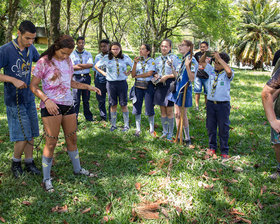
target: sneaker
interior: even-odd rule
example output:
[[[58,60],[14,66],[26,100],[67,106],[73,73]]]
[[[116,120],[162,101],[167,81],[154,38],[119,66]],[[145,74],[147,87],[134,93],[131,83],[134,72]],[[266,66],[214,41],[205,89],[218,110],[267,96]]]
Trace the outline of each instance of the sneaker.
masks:
[[[208,149],[206,153],[207,153],[207,154],[212,156],[212,155],[216,154],[215,149]]]
[[[276,179],[280,178],[280,170],[277,170],[276,172],[269,176],[272,180],[276,180]]]
[[[185,139],[187,140],[183,140],[183,141],[186,145],[187,147],[191,145],[191,139]]]
[[[89,172],[89,171],[83,168],[81,168],[81,170],[77,173],[74,172],[75,175],[82,175],[90,177],[94,177],[94,174]]]
[[[170,134],[168,134],[166,138],[167,140],[171,141],[173,136]]]
[[[17,178],[23,174],[23,171],[21,165],[21,161],[17,162],[16,162],[12,160],[12,164],[11,169],[12,172],[14,177]]]
[[[199,107],[197,105],[195,109],[197,111],[199,111]]]
[[[226,154],[221,154],[222,159],[226,159],[230,158],[230,156]]]
[[[141,131],[136,131],[134,135],[137,137],[140,137]]]
[[[41,174],[40,170],[36,167],[34,160],[30,163],[25,163],[25,168],[24,170],[34,175],[39,175]]]
[[[43,182],[43,186],[46,191],[51,193],[55,191],[54,190],[51,180],[53,179],[48,179]]]
[[[115,126],[111,126],[110,131],[112,132],[116,130],[118,128]]]
[[[122,130],[122,132],[127,132],[129,129],[129,127],[125,126]]]
[[[167,133],[165,133],[161,135],[160,138],[166,138],[167,137]]]

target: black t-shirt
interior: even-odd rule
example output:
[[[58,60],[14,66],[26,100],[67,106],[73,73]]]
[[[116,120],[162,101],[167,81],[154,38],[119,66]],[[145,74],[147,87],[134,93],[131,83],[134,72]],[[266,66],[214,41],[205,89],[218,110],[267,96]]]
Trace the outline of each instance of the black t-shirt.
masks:
[[[199,78],[204,79],[208,79],[209,77],[209,75],[205,72],[203,67],[200,64],[197,72],[197,75],[195,75]],[[199,60],[204,53],[200,52],[197,52],[194,56],[197,61],[198,63],[199,61]],[[212,58],[210,57],[206,57],[206,62],[207,62],[211,64],[212,60]]]

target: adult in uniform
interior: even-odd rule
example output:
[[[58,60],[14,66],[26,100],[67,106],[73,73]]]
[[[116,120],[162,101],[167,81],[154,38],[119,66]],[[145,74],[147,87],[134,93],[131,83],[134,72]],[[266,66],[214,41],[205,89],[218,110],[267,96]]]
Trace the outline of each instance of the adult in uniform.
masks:
[[[23,173],[21,162],[21,157],[24,152],[25,155],[25,170],[33,174],[40,174],[40,172],[35,165],[33,158],[33,138],[39,136],[39,131],[37,114],[34,96],[29,88],[31,74],[32,62],[36,62],[39,58],[39,55],[35,47],[32,45],[36,36],[36,28],[32,22],[25,20],[20,25],[17,33],[18,37],[0,48],[0,69],[4,68],[4,73],[0,75],[0,81],[4,83],[4,98],[6,107],[7,115],[10,137],[10,141],[14,142],[14,150],[11,169],[14,177],[17,177]]]

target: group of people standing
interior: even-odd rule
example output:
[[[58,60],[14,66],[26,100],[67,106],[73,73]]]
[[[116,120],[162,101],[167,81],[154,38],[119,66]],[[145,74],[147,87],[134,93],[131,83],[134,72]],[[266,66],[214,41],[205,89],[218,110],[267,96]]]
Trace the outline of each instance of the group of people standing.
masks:
[[[183,40],[178,47],[179,53],[183,56],[181,60],[172,52],[172,42],[168,39],[163,40],[160,45],[160,55],[155,59],[151,58],[151,47],[147,44],[140,45],[139,55],[132,60],[128,55],[124,54],[120,43],[103,40],[99,43],[100,53],[95,58],[94,63],[91,54],[84,49],[85,41],[83,37],[77,38],[76,47],[73,38],[67,35],[62,35],[44,52],[40,56],[32,44],[36,36],[36,30],[34,24],[29,21],[24,21],[19,25],[18,38],[0,47],[0,68],[4,68],[4,74],[0,74],[0,81],[4,82],[5,100],[11,142],[15,142],[12,163],[12,171],[15,177],[20,176],[23,172],[21,165],[21,155],[25,152],[25,169],[33,174],[41,174],[32,157],[33,143],[33,138],[39,136],[38,120],[35,103],[34,95],[40,99],[41,116],[43,123],[46,141],[43,151],[42,161],[43,179],[44,188],[50,192],[54,191],[50,175],[54,150],[57,144],[60,126],[62,126],[67,146],[67,151],[73,165],[74,174],[92,176],[89,171],[81,167],[78,150],[76,130],[80,104],[80,99],[82,95],[85,118],[89,121],[93,120],[92,114],[89,109],[90,90],[96,92],[99,105],[101,119],[106,120],[109,115],[111,123],[110,131],[114,132],[117,128],[117,105],[121,106],[124,124],[122,131],[129,131],[128,90],[127,78],[131,75],[135,82],[129,94],[133,102],[133,112],[136,122],[136,137],[141,135],[141,117],[143,102],[145,101],[145,111],[149,121],[149,133],[155,138],[154,124],[155,105],[160,105],[162,132],[161,138],[172,140],[174,127],[174,111],[177,126],[182,126],[180,135],[181,139],[184,132],[184,141],[187,145],[191,144],[187,114],[187,108],[192,106],[192,82],[198,78],[197,74],[202,70],[209,75],[208,81],[200,80],[207,92],[207,128],[209,136],[209,152],[215,155],[217,148],[217,125],[219,130],[221,154],[223,158],[228,158],[229,117],[230,109],[230,83],[233,78],[233,72],[228,65],[229,59],[228,54],[215,52],[210,56],[214,62],[214,68],[210,63],[209,57],[204,50],[197,60],[193,52],[193,43],[188,40]],[[94,66],[95,76],[95,87],[91,85],[91,78],[89,71]],[[106,109],[106,96],[108,92],[110,114]],[[31,79],[32,62],[37,62]],[[197,93],[201,92],[201,87],[195,87]],[[207,42],[202,42],[201,47],[204,43],[208,47]]]

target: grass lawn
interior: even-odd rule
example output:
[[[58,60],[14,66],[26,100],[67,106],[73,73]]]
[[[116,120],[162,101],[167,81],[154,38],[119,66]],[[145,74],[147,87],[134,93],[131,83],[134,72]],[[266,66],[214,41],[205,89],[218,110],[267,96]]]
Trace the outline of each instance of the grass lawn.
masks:
[[[113,133],[109,133],[110,123],[95,122],[87,123],[80,113],[78,136],[78,146],[83,166],[96,174],[94,178],[78,177],[73,174],[71,162],[65,150],[66,145],[63,139],[59,140],[55,153],[55,162],[52,169],[53,184],[56,191],[52,193],[46,193],[41,186],[42,176],[33,177],[27,174],[19,179],[12,178],[10,167],[10,161],[13,151],[13,145],[9,140],[7,123],[3,95],[3,83],[0,84],[0,103],[2,110],[0,117],[0,222],[15,223],[138,223],[280,223],[280,180],[272,181],[267,177],[276,170],[276,161],[270,142],[270,127],[266,120],[262,106],[260,94],[263,86],[269,78],[269,73],[236,70],[234,79],[231,86],[232,106],[230,118],[231,122],[230,138],[229,142],[231,159],[222,162],[218,154],[217,158],[209,158],[205,152],[208,145],[208,140],[205,124],[206,116],[202,98],[199,113],[192,108],[187,112],[190,119],[190,133],[192,137],[193,146],[189,148],[159,139],[154,139],[148,135],[148,121],[145,115],[142,119],[142,135],[138,138],[134,137],[135,125],[131,102],[129,102],[130,120],[131,129],[125,135],[119,129]],[[98,105],[93,93],[91,99],[91,110],[99,121]],[[156,131],[160,136],[161,130],[160,115],[159,108],[156,108]],[[34,154],[36,163],[40,166],[42,149],[38,157]],[[118,127],[123,124],[120,109],[118,115]],[[42,124],[40,120],[40,129],[42,134]],[[44,141],[40,145],[41,150],[44,145]],[[130,87],[132,82],[130,77]]]

